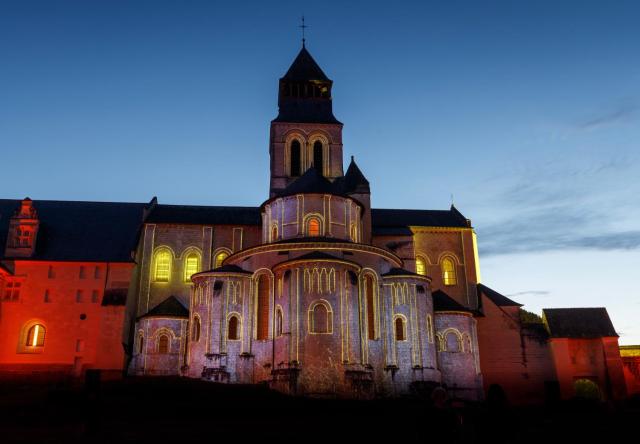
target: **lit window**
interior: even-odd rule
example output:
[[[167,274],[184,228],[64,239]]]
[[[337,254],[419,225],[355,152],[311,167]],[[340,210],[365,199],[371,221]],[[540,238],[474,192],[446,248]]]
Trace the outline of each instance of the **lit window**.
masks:
[[[320,227],[320,222],[318,218],[310,218],[307,223],[307,235],[311,237],[316,237],[320,236],[321,232]]]
[[[184,278],[185,282],[190,282],[191,276],[199,271],[199,261],[200,261],[198,253],[192,253],[187,256],[185,260],[184,271]]]
[[[396,341],[402,341],[406,340],[405,323],[403,318],[401,317],[397,317],[394,322],[395,328],[395,337]]]
[[[155,261],[154,280],[157,282],[167,282],[169,281],[171,265],[171,252],[164,250],[160,250],[162,251],[157,252],[155,257]]]
[[[20,292],[21,285],[21,281],[11,281],[11,280],[6,283],[4,295],[4,301],[18,301]]]
[[[240,338],[240,334],[239,321],[238,317],[234,315],[229,318],[228,325],[228,340],[239,340]]]
[[[426,275],[426,264],[424,259],[420,257],[416,257],[416,273],[420,275]]]
[[[169,336],[165,334],[161,334],[158,338],[158,353],[161,354],[168,354],[170,349],[170,345]]]
[[[271,241],[273,242],[277,241],[278,237],[278,229],[277,225],[273,225],[272,227],[271,234]]]
[[[44,345],[45,335],[46,331],[44,326],[40,324],[36,324],[29,328],[27,335],[26,342],[26,347],[43,347]]]
[[[441,264],[443,276],[444,285],[456,285],[457,281],[455,265],[452,259],[447,257],[442,260]]]
[[[356,242],[357,240],[357,231],[356,224],[351,224],[350,229],[350,238],[352,242]]]
[[[221,252],[215,256],[215,268],[218,268],[222,266],[224,261],[229,255],[227,252]]]

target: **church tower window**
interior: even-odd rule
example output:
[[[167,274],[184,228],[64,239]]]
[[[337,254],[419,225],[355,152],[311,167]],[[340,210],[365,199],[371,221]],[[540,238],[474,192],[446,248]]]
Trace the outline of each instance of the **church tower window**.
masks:
[[[264,340],[268,339],[268,329],[269,307],[269,280],[267,274],[263,274],[259,276],[257,283],[258,288],[257,289],[256,338],[258,340]]]
[[[271,232],[271,242],[274,242],[278,240],[278,227],[275,223],[272,227]]]
[[[457,279],[455,265],[454,260],[448,257],[443,258],[441,263],[443,280],[444,285],[457,285]]]
[[[290,147],[290,177],[297,177],[301,175],[301,143],[297,140],[292,140]]]
[[[198,272],[200,267],[200,258],[197,252],[192,252],[186,257],[184,267],[184,281],[189,282],[192,275]]]
[[[324,176],[323,170],[324,172],[323,165],[324,167],[323,160],[324,156],[323,155],[323,146],[321,141],[315,141],[313,147],[313,166]]]
[[[162,249],[157,252],[155,256],[154,275],[154,281],[159,282],[168,282],[170,277],[171,267],[171,252],[165,249]]]

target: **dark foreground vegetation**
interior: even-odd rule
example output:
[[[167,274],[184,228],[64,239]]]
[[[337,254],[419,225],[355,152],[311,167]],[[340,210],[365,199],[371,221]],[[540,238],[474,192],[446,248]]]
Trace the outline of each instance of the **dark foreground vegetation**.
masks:
[[[429,399],[415,398],[369,401],[291,398],[260,387],[222,385],[195,380],[172,378],[132,378],[123,380],[88,384],[82,381],[51,382],[0,381],[0,443],[26,442],[49,443],[95,442],[100,443],[144,442],[205,443],[229,442],[240,443],[248,442],[405,443],[499,443],[598,442],[602,443],[639,442],[637,432],[640,422],[640,402],[636,399],[617,405],[577,400],[544,407],[528,408],[509,408],[498,402],[467,405],[449,401],[437,408]]]

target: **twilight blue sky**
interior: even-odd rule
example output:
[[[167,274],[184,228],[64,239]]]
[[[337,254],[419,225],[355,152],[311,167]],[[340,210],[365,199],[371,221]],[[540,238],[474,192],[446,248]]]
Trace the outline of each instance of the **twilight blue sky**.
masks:
[[[299,18],[303,11],[307,18],[307,47],[334,83],[334,113],[344,124],[344,159],[353,154],[372,185],[374,207],[447,209],[452,193],[457,207],[472,220],[478,232],[483,282],[539,313],[542,307],[607,306],[623,343],[640,343],[640,295],[636,279],[640,266],[640,4],[635,1],[481,1],[350,2],[84,1],[4,1],[0,3],[0,197],[75,200],[148,201],[156,194],[161,203],[220,205],[259,205],[268,195],[268,122],[277,115],[277,82],[300,49]]]

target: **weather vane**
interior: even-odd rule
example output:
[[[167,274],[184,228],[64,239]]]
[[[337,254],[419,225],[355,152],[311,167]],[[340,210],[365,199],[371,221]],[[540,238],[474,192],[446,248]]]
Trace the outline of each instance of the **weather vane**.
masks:
[[[299,26],[302,30],[302,39],[303,49],[305,46],[305,40],[306,42],[305,35],[305,29],[309,26],[305,25],[305,20],[304,15],[302,15],[301,20],[302,24]]]

